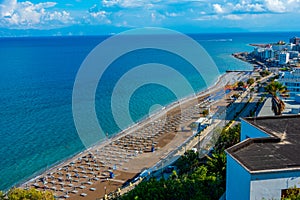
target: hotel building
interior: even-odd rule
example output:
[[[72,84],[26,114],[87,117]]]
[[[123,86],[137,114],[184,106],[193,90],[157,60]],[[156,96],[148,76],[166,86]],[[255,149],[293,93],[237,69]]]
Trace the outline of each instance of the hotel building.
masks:
[[[290,96],[292,99],[295,98],[296,94],[300,94],[300,68],[296,67],[291,71],[287,72],[282,72],[281,75],[278,80],[281,83],[285,86],[286,86],[288,91],[289,91]]]
[[[277,116],[269,117],[245,118],[241,120],[241,142],[238,144],[226,150],[227,156],[226,200],[238,200],[245,199],[256,200],[269,199],[280,200],[282,196],[286,194],[287,189],[294,188],[300,188],[300,128],[299,130],[300,119],[300,115],[292,115],[288,116]]]

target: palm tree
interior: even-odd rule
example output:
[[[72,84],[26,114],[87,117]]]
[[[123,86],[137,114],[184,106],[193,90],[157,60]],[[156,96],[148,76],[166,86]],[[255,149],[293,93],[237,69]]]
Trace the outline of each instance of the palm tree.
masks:
[[[285,109],[285,105],[283,101],[277,96],[280,95],[285,95],[287,96],[288,91],[286,87],[282,84],[278,82],[274,81],[273,80],[270,84],[265,87],[266,91],[272,96],[272,109],[275,115],[281,115],[283,110]]]
[[[212,157],[207,156],[208,159],[207,164],[209,171],[215,175],[218,175],[225,179],[226,173],[226,155],[224,151],[221,153],[214,153],[213,152]]]

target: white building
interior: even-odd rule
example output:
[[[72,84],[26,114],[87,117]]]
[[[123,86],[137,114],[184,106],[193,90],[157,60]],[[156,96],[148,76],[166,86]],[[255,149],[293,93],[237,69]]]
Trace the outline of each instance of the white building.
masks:
[[[295,45],[296,44],[287,44],[283,45],[279,44],[276,44],[272,46],[273,50],[276,51],[281,51],[286,50],[291,51]]]
[[[288,188],[300,188],[300,131],[299,127],[300,121],[300,115],[291,115],[289,116],[277,116],[269,117],[247,118],[241,120],[241,142],[227,150],[227,167],[226,190],[226,200],[256,200],[269,199],[280,200]]]
[[[275,54],[272,48],[272,46],[270,46],[266,48],[255,48],[254,51],[254,55],[260,59],[262,60],[266,60],[274,58]]]
[[[293,68],[293,70],[289,72],[283,72],[281,76],[280,76],[278,81],[287,87],[287,89],[289,92],[290,96],[292,99],[294,98],[296,94],[300,94],[300,68]]]
[[[296,51],[300,52],[300,44],[298,44],[294,46],[292,50],[295,51]]]
[[[288,63],[289,61],[289,55],[291,55],[287,52],[281,52],[279,55],[279,63],[280,65],[284,65]]]
[[[272,48],[266,48],[264,52],[264,58],[265,60],[274,58],[274,52]]]
[[[289,51],[289,58],[291,59],[300,57],[299,56],[299,52],[297,51]]]
[[[300,38],[298,37],[294,37],[290,39],[290,43],[292,44],[296,44],[296,45],[300,44]]]

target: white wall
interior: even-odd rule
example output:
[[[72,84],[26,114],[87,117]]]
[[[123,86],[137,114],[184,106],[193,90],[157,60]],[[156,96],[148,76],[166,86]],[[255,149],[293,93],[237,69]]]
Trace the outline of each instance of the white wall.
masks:
[[[261,130],[248,123],[248,122],[242,119],[241,120],[241,141],[243,141],[247,139],[248,138],[261,138],[270,137],[270,136]]]
[[[251,185],[251,189],[250,200],[263,200],[261,199],[270,200],[280,200],[281,198],[281,190],[290,188],[295,187],[300,188],[300,172],[290,172],[286,173],[282,172],[283,173],[277,173],[263,174],[258,176],[254,175],[252,177]]]
[[[227,164],[226,169],[227,167],[226,173],[227,171],[226,178],[226,200],[245,200],[250,199],[250,186],[251,178],[249,173],[235,160],[229,155],[227,153]]]

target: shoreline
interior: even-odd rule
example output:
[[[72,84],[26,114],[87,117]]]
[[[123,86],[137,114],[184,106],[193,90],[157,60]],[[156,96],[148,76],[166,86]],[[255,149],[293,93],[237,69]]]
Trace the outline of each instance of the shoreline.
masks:
[[[200,97],[210,94],[219,89],[220,85],[223,81],[227,80],[223,78],[229,73],[225,73],[216,78],[216,82],[211,86],[203,90],[179,100],[177,100],[164,107],[164,108],[156,111],[149,116],[134,124],[130,126],[124,130],[112,135],[107,139],[98,143],[97,143],[90,147],[79,152],[77,152],[62,160],[58,161],[48,168],[42,169],[38,171],[31,176],[25,180],[21,181],[13,186],[11,187],[23,187],[31,182],[38,179],[44,175],[49,173],[65,165],[70,162],[74,161],[83,156],[96,149],[104,147],[113,141],[121,138],[132,133],[133,132],[151,122],[159,118],[165,114],[179,106],[181,106]]]

